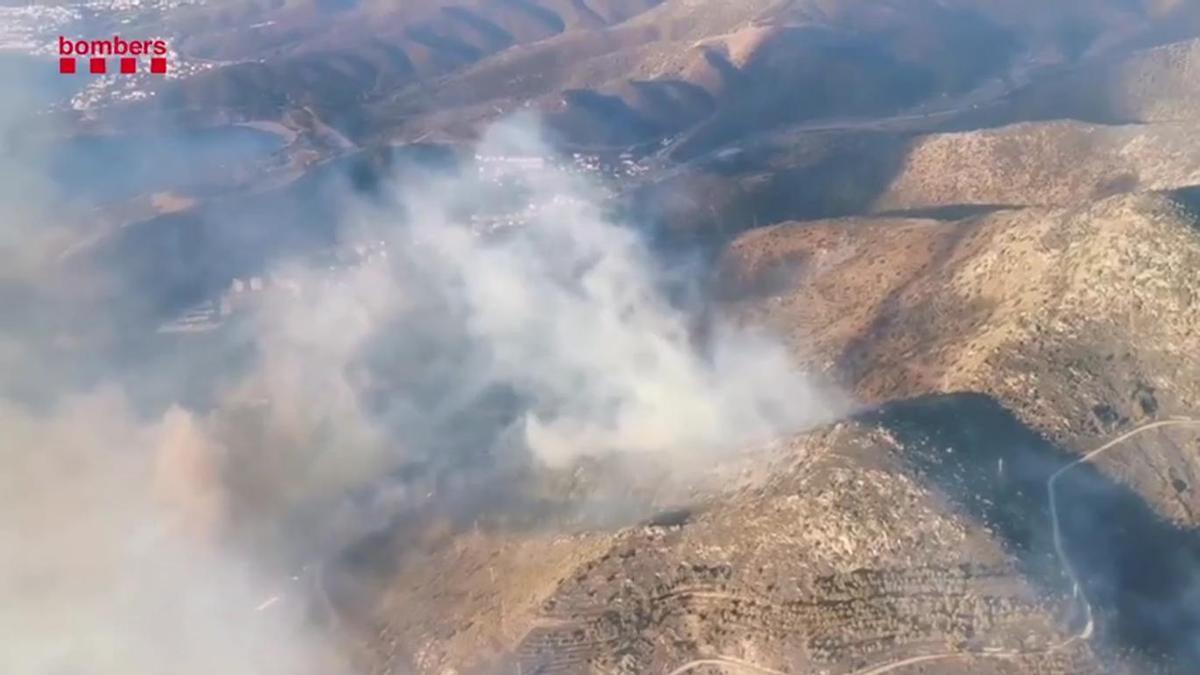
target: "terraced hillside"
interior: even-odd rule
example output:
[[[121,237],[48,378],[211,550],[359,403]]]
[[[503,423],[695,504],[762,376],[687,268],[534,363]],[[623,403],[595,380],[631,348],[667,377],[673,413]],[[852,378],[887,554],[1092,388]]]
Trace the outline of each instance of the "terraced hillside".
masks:
[[[770,471],[697,509],[610,535],[563,537],[538,545],[539,538],[519,535],[502,539],[474,533],[447,537],[433,555],[443,575],[398,583],[378,609],[375,621],[391,646],[378,655],[378,670],[486,672],[497,667],[537,673],[670,672],[702,666],[759,672],[862,672],[922,655],[940,655],[937,672],[958,672],[967,664],[976,672],[1078,672],[1099,667],[1087,643],[1073,638],[1069,603],[1050,579],[1045,586],[1031,585],[1022,574],[1024,562],[1006,552],[987,526],[948,513],[932,483],[908,476],[903,457],[912,450],[866,419],[787,441],[770,452]],[[557,584],[527,585],[519,570],[538,570]],[[539,547],[541,563],[517,563]],[[484,646],[495,655],[491,663],[479,663]],[[562,567],[568,549],[583,555]],[[409,620],[413,612],[432,618],[432,623]]]

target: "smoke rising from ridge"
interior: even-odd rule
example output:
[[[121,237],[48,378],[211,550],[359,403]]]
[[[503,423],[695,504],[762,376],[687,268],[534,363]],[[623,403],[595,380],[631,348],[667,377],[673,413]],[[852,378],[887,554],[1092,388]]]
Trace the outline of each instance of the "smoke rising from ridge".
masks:
[[[344,666],[305,618],[304,581],[289,581],[289,572],[319,563],[423,502],[460,499],[476,485],[500,492],[512,466],[528,472],[614,455],[686,477],[714,458],[827,419],[841,404],[794,372],[784,349],[766,337],[713,318],[705,307],[680,301],[667,292],[660,263],[634,230],[605,214],[596,187],[548,162],[545,166],[484,176],[473,169],[392,186],[386,200],[352,200],[340,229],[346,247],[371,250],[348,265],[297,257],[266,269],[267,289],[247,294],[228,326],[197,338],[231,354],[249,341],[254,357],[210,383],[217,403],[201,410],[174,400],[158,400],[150,413],[130,405],[119,365],[88,349],[87,322],[65,322],[86,334],[69,336],[89,369],[110,375],[84,387],[48,380],[54,394],[45,406],[0,399],[0,424],[9,431],[0,458],[6,468],[0,502],[0,629],[19,648],[0,654],[3,672],[337,673]],[[483,157],[551,156],[530,122],[517,120],[493,129],[476,150]],[[49,362],[46,335],[5,329],[13,357],[3,361],[4,392],[19,391],[32,370],[5,364]],[[409,485],[396,471],[412,464],[423,466],[433,485]],[[194,358],[190,349],[175,347],[163,352],[175,364]],[[504,213],[520,213],[520,226],[492,228]],[[16,223],[4,222],[6,239],[22,237]],[[104,311],[96,311],[94,329],[104,332]],[[269,597],[283,600],[257,611]]]
[[[677,459],[764,438],[808,424],[829,412],[813,387],[794,372],[782,348],[757,334],[718,323],[704,335],[691,307],[675,307],[664,294],[656,260],[634,230],[608,222],[585,183],[552,167],[524,176],[525,200],[533,207],[518,230],[489,239],[455,224],[452,213],[460,191],[455,182],[408,198],[409,244],[401,248],[412,257],[401,265],[415,268],[423,283],[435,286],[458,317],[454,329],[469,339],[479,382],[510,385],[531,403],[518,423],[531,449],[545,462],[562,462],[581,455],[606,452],[675,453]],[[515,125],[494,130],[477,152],[494,156],[549,156],[530,128]]]

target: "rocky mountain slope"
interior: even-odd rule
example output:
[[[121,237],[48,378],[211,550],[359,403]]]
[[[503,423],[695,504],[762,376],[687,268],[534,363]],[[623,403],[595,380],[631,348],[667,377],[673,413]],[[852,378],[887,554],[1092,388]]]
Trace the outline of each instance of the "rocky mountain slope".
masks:
[[[1139,50],[1127,55],[1105,59],[1085,67],[1068,70],[1044,81],[1034,83],[1014,95],[996,114],[996,118],[1035,120],[1068,117],[1100,123],[1137,123],[1170,122],[1196,118],[1197,105],[1196,68],[1200,41],[1193,38]]]
[[[385,640],[376,671],[491,672],[495,669],[547,673],[620,672],[673,672],[706,666],[719,672],[883,672],[915,656],[938,654],[932,671],[1075,673],[1099,667],[1094,653],[1070,625],[1071,603],[1061,594],[1031,584],[1021,573],[1022,561],[1008,552],[990,525],[952,513],[932,482],[911,476],[907,464],[920,454],[915,438],[895,436],[881,419],[865,419],[780,443],[758,458],[768,470],[732,481],[737,487],[693,506],[612,535],[504,536],[468,532],[443,538],[432,555],[443,574],[403,573],[376,611],[376,626]],[[427,620],[409,620],[414,611]]]
[[[349,136],[359,139],[412,139],[435,133],[461,139],[480,123],[527,104],[546,110],[565,137],[584,145],[651,141],[685,132],[699,135],[691,142],[705,146],[734,139],[748,131],[807,120],[894,113],[923,104],[941,106],[954,97],[1005,85],[1014,75],[1052,65],[1067,65],[1134,45],[1149,46],[1196,33],[1200,19],[1187,3],[1062,3],[1050,11],[982,0],[869,2],[863,0],[729,3],[642,0],[426,2],[402,6],[369,1],[271,3],[243,0],[215,10],[202,5],[139,18],[124,29],[166,33],[180,53],[207,66],[199,75],[165,84],[150,101],[123,107],[121,118],[148,111],[169,119],[278,120],[289,111],[306,107]]]
[[[933,1],[490,0],[407,4],[350,0],[237,1],[218,8],[185,7],[162,23],[185,52],[215,65],[198,76],[165,83],[153,100],[97,112],[88,121],[101,130],[160,122],[208,125],[251,124],[287,139],[258,173],[241,165],[229,185],[156,195],[164,213],[89,239],[60,260],[114,270],[112,295],[136,295],[114,322],[125,332],[186,305],[220,315],[226,295],[259,286],[271,260],[325,250],[322,268],[344,272],[336,254],[345,198],[388,209],[378,185],[438,166],[449,174],[470,159],[455,146],[489,121],[521,109],[539,110],[557,147],[583,162],[611,153],[639,168],[603,186],[664,254],[712,261],[709,309],[782,337],[801,368],[839,384],[859,405],[841,421],[749,449],[699,470],[616,469],[597,479],[587,464],[493,476],[505,498],[445,475],[387,475],[416,506],[345,550],[302,570],[312,620],[343,643],[359,672],[388,673],[994,673],[1197,672],[1200,502],[1200,164],[1196,158],[1198,6],[1169,0]],[[353,359],[353,377],[385,401],[389,383]],[[192,354],[183,373],[220,370]]]
[[[773,226],[746,234],[730,248],[731,274],[747,283],[753,300],[743,301],[749,315],[787,330],[799,353],[836,373],[867,401],[888,401],[931,393],[980,392],[996,398],[1033,428],[1080,451],[1126,426],[1147,420],[1193,414],[1200,404],[1195,373],[1199,371],[1195,304],[1200,298],[1200,237],[1195,214],[1168,196],[1122,195],[1080,207],[1007,210],[962,221],[859,219]],[[1189,486],[1199,470],[1186,447],[1164,443],[1149,459],[1135,455],[1108,470],[1125,478],[1174,521],[1191,524],[1198,503],[1192,490],[1177,491],[1162,476],[1177,475]]]
[[[715,672],[952,673],[1186,672],[1194,662],[1195,610],[1188,602],[1200,553],[1195,539],[1200,426],[1152,427],[1071,472],[1062,472],[1080,453],[1150,423],[1194,414],[1200,404],[1196,303],[1200,301],[1200,222],[1181,197],[1137,193],[1072,207],[1010,209],[957,221],[898,218],[856,218],[775,225],[750,231],[729,246],[719,282],[744,320],[773,327],[790,338],[797,360],[846,383],[868,407],[850,420],[748,453],[744,464],[715,468],[723,488],[660,504],[662,515],[625,529],[534,532],[425,523],[427,550],[415,558],[398,551],[383,592],[360,608],[363,662],[378,672],[679,672],[707,667]],[[1073,594],[1070,574],[1077,574],[1084,594]]]
[[[1101,126],[1071,121],[1057,121],[1023,124],[991,130],[925,136],[914,141],[890,185],[875,199],[874,210],[899,211],[961,205],[1043,205],[1080,204],[1131,191],[1166,191],[1200,184],[1200,167],[1195,158],[1196,121],[1142,125]]]

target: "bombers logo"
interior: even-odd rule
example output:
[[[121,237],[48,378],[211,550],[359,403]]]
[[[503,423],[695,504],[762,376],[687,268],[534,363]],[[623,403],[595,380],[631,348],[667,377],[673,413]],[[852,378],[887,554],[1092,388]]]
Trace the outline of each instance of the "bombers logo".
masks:
[[[59,65],[59,73],[72,74],[77,72],[77,57],[84,58],[88,65],[88,72],[95,74],[104,74],[108,72],[108,57],[116,57],[118,62],[118,71],[122,74],[133,74],[138,72],[141,58],[149,59],[149,72],[155,74],[165,74],[167,70],[167,59],[168,49],[166,41],[161,39],[137,40],[126,40],[116,35],[109,39],[72,40],[60,35],[58,39]]]

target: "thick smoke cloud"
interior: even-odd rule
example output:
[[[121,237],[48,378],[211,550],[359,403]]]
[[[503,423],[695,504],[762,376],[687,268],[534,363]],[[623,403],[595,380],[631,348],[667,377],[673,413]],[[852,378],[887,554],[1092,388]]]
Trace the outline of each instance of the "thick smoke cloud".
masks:
[[[295,589],[281,589],[283,578],[231,547],[225,533],[232,504],[227,486],[228,456],[207,415],[160,400],[159,413],[149,418],[134,408],[122,386],[122,366],[99,348],[114,334],[113,307],[93,304],[95,293],[114,270],[86,270],[79,260],[67,264],[63,253],[96,234],[95,219],[56,187],[43,160],[62,131],[37,114],[41,100],[36,86],[15,73],[0,105],[0,372],[0,672],[13,675],[87,673],[344,673],[331,642],[315,637]],[[287,599],[266,611],[255,611],[265,596],[287,591]],[[152,325],[130,328],[152,332]]]
[[[685,477],[710,459],[829,418],[839,405],[793,370],[783,349],[762,335],[713,319],[692,293],[669,293],[661,264],[634,230],[609,218],[596,187],[548,162],[545,166],[478,173],[473,169],[391,186],[385,199],[352,201],[341,230],[346,249],[361,253],[351,264],[328,264],[325,256],[296,258],[264,270],[265,288],[247,295],[223,328],[197,338],[228,352],[237,372],[212,378],[215,405],[190,408],[170,396],[147,409],[130,403],[120,365],[86,349],[93,332],[110,334],[100,307],[85,321],[49,321],[70,329],[64,338],[6,320],[1,392],[0,563],[0,672],[25,673],[335,673],[344,668],[331,640],[317,634],[305,609],[312,571],[362,537],[429,501],[462,499],[464,491],[441,489],[456,482],[502,492],[514,466],[528,474],[614,456],[635,467],[654,466]],[[482,157],[550,156],[530,123],[518,120],[494,129],[476,150]],[[93,377],[86,380],[45,376],[36,405],[18,396],[54,357],[47,344],[66,340]],[[53,266],[24,274],[22,292],[67,284]],[[22,243],[29,220],[4,222],[5,243]],[[414,485],[403,468],[425,466],[426,483]],[[194,357],[190,348],[164,352],[176,364]],[[232,357],[249,342],[253,356],[244,363]],[[517,212],[521,226],[492,227]]]
[[[402,262],[423,284],[437,288],[457,318],[450,329],[466,340],[477,386],[509,385],[528,403],[518,422],[524,441],[540,460],[559,465],[581,456],[612,452],[668,455],[667,461],[684,462],[808,424],[830,412],[811,385],[795,373],[782,349],[762,336],[727,325],[704,326],[695,316],[697,308],[672,305],[663,290],[660,265],[634,230],[611,223],[601,211],[591,186],[553,167],[516,172],[515,188],[527,206],[517,230],[488,239],[455,222],[455,209],[478,210],[459,179],[406,197],[409,226],[400,250],[409,256]],[[550,155],[529,127],[516,123],[493,131],[476,152],[483,157],[534,157]]]
[[[597,186],[549,161],[552,154],[528,120],[514,120],[491,130],[474,150],[481,162],[458,171],[389,185],[382,199],[357,201],[347,208],[343,247],[360,252],[350,264],[292,260],[270,269],[266,291],[257,296],[250,323],[257,360],[222,397],[209,423],[236,469],[228,483],[238,527],[254,541],[279,540],[301,558],[340,547],[423,501],[480,499],[481,489],[492,495],[524,488],[504,485],[514,474],[569,468],[579,461],[612,461],[687,482],[712,460],[827,419],[843,410],[834,393],[819,389],[794,370],[784,349],[768,337],[714,318],[695,287],[685,293],[634,229],[609,218]],[[415,485],[397,476],[413,465],[421,467],[425,481]]]
[[[253,566],[228,553],[213,536],[222,505],[211,449],[186,414],[175,409],[156,424],[140,424],[118,393],[108,391],[67,399],[52,416],[34,415],[6,403],[0,410],[6,440],[0,458],[5,469],[0,480],[0,632],[4,635],[0,669],[7,673],[327,673],[339,670],[328,644],[311,639],[297,605],[281,606],[270,612],[254,611],[271,584]]]

